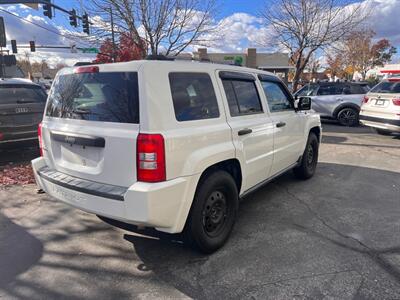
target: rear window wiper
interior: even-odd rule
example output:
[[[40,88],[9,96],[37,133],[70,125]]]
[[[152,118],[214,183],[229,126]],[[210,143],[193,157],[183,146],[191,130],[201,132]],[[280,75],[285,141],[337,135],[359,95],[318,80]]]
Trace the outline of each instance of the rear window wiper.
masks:
[[[90,110],[84,109],[74,109],[70,112],[81,115],[99,115],[99,114]]]
[[[81,109],[76,109],[72,110],[72,113],[81,114],[89,114],[93,113],[89,110]]]

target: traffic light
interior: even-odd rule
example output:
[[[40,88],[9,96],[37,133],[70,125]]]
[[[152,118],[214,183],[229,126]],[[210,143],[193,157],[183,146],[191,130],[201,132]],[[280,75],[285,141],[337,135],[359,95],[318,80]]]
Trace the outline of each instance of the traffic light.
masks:
[[[30,41],[29,44],[30,44],[30,48],[31,52],[35,52],[36,50],[35,46],[35,42],[34,41]]]
[[[19,53],[18,52],[17,49],[17,44],[16,40],[11,40],[12,53],[15,54]]]
[[[77,21],[76,10],[74,9],[73,8],[70,12],[69,21],[70,19],[70,25],[76,27],[77,27]]]
[[[82,17],[82,22],[83,32],[89,35],[90,34],[89,25],[89,21],[87,13],[85,13]]]
[[[44,0],[49,3],[47,4],[43,4],[43,14],[49,18],[52,19],[53,15],[51,2],[50,1],[52,0]]]

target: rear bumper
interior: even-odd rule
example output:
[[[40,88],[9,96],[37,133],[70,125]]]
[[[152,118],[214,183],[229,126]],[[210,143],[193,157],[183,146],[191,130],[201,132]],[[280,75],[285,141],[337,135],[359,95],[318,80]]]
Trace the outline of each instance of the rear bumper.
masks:
[[[128,188],[111,186],[88,181],[75,178],[64,174],[66,178],[61,175],[51,177],[51,172],[44,172],[42,171],[48,169],[44,158],[36,158],[32,163],[36,181],[38,186],[51,196],[63,202],[85,211],[127,223],[144,226],[153,227],[158,230],[170,233],[178,233],[182,231],[193,199],[199,175],[184,177],[159,183],[151,183],[137,182]],[[85,190],[89,183],[91,189]],[[97,185],[93,188],[92,184]],[[97,191],[97,193],[90,191]]]
[[[0,128],[0,148],[13,147],[14,145],[27,144],[38,144],[37,125],[33,126],[32,125],[10,126],[6,126],[2,125]]]
[[[390,119],[375,117],[363,115],[360,115],[359,120],[360,118],[360,123],[366,126],[382,129],[394,132],[400,132],[400,119],[396,120],[397,119]]]
[[[40,145],[39,144],[37,136],[37,132],[35,135],[36,136],[21,138],[17,138],[0,140],[0,147],[3,146],[14,144],[20,144],[27,143]]]

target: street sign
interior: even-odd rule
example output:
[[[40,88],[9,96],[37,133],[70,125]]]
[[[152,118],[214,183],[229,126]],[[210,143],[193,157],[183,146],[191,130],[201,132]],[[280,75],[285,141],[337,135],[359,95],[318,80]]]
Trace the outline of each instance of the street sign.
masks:
[[[0,17],[0,47],[6,47],[6,35],[5,30],[4,21],[3,17]]]
[[[95,53],[95,54],[99,53],[99,50],[96,48],[81,48],[80,50],[84,53]]]

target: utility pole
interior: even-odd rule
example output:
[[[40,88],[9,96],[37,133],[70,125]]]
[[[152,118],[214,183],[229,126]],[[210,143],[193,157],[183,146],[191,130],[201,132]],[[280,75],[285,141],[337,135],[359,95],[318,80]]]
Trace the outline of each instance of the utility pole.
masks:
[[[0,46],[0,50],[1,66],[1,74],[0,78],[3,78],[1,79],[5,78],[6,74],[4,73],[6,73],[4,61],[3,49],[4,48]]]
[[[6,35],[4,21],[3,17],[0,17],[0,49],[1,67],[1,78],[3,78],[7,75],[5,73],[4,58],[3,51],[3,47],[6,47]]]
[[[113,62],[116,62],[116,52],[115,35],[114,28],[113,13],[111,5],[110,7],[110,13],[111,29],[112,36],[113,52],[112,54]]]

